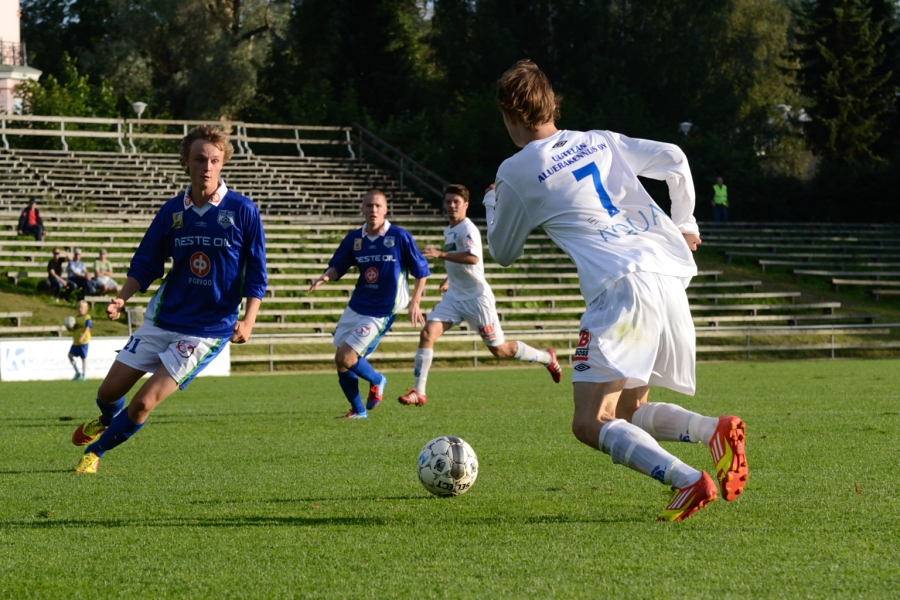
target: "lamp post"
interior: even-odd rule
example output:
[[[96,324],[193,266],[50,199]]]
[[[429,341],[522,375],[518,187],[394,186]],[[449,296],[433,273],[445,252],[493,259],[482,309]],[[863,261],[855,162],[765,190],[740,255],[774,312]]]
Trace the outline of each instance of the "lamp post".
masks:
[[[147,103],[143,102],[133,102],[131,105],[139,121],[142,114],[147,107]],[[131,153],[136,153],[136,148],[134,144],[133,131],[133,125],[130,121],[128,124],[129,136],[129,142],[131,149]]]
[[[687,121],[680,123],[679,127],[680,127],[681,132],[687,137],[693,126],[692,122]]]

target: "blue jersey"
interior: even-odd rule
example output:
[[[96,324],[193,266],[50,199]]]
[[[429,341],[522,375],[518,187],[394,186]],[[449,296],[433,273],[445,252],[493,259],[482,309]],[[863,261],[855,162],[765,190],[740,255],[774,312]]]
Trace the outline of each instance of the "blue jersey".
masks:
[[[408,274],[417,279],[428,277],[430,273],[427,261],[418,249],[410,232],[386,222],[376,237],[365,234],[365,227],[352,231],[344,238],[328,265],[337,271],[339,280],[353,266],[357,266],[360,273],[356,286],[349,303],[351,309],[362,315],[381,317],[392,315],[405,308],[409,302]]]
[[[219,189],[202,208],[197,208],[190,199],[189,190],[166,202],[156,215],[131,262],[128,276],[138,280],[142,291],[164,274],[164,262],[172,256],[173,265],[162,284],[149,303],[146,314],[155,326],[171,331],[204,337],[226,337],[232,334],[242,297],[263,298],[267,284],[265,249],[265,235],[258,209],[250,199],[229,190],[221,182]]]

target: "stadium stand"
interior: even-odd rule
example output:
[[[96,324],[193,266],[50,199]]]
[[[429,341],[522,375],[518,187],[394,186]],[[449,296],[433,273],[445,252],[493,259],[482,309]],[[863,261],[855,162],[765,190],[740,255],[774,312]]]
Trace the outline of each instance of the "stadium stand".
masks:
[[[313,297],[306,294],[307,285],[323,271],[335,247],[349,229],[362,225],[358,204],[366,190],[377,186],[391,197],[389,220],[411,231],[421,246],[441,246],[445,224],[438,205],[409,189],[393,172],[362,158],[362,149],[384,157],[385,147],[374,148],[371,134],[361,129],[359,155],[329,157],[257,155],[239,151],[223,172],[228,186],[256,200],[266,225],[269,284],[251,343],[232,348],[232,362],[241,368],[283,370],[330,366],[333,356],[330,333],[353,288],[354,274],[322,287]],[[129,261],[160,204],[180,191],[186,180],[175,154],[0,149],[0,166],[10,174],[0,182],[0,267],[12,284],[46,278],[45,266],[53,247],[80,248],[89,265],[102,248],[107,250],[118,280],[123,280]],[[750,279],[724,270],[705,270],[694,279],[687,290],[698,333],[700,357],[768,355],[775,353],[826,353],[854,349],[887,349],[900,347],[900,342],[873,340],[891,334],[890,326],[878,325],[874,314],[841,311],[841,304],[767,286],[763,277]],[[847,276],[864,267],[875,297],[893,294],[893,282],[882,278],[900,263],[900,227],[887,225],[767,224],[742,223],[716,228],[703,223],[704,246],[722,250],[727,260],[758,260],[762,270],[835,265],[834,277]],[[508,338],[557,346],[560,357],[571,356],[584,304],[573,264],[540,230],[529,239],[524,257],[508,270],[487,259],[485,265]],[[476,335],[464,327],[450,332],[439,343],[435,359],[477,362],[491,357]],[[377,354],[378,360],[411,362],[419,331],[401,313]],[[38,193],[49,240],[39,242],[15,235],[18,212],[28,195]],[[0,328],[1,335],[64,334],[61,326],[26,325],[17,319],[14,326]],[[439,301],[438,283],[444,278],[443,266],[438,260],[421,305],[426,313]],[[134,323],[156,286],[131,301]],[[105,303],[106,297],[88,296],[93,305]],[[401,155],[390,164],[402,165],[411,160]]]

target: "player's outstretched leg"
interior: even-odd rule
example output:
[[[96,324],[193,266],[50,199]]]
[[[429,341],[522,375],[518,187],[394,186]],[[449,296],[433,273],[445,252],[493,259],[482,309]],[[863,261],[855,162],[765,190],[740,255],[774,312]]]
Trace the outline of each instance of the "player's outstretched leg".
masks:
[[[488,344],[488,348],[494,356],[501,358],[506,358],[511,357],[517,360],[525,362],[538,363],[546,367],[555,383],[561,382],[562,372],[554,350],[550,349],[543,351],[538,350],[520,341],[513,341],[492,345]]]
[[[706,474],[690,467],[666,451],[646,432],[622,419],[616,419],[606,423],[601,429],[599,437],[599,448],[610,456],[614,464],[622,464],[672,487],[676,492],[675,497],[664,510],[660,519],[665,520],[684,520],[717,498],[715,486]]]
[[[367,413],[360,396],[358,378],[354,372],[350,371],[339,372],[338,373],[339,383],[344,394],[351,406],[350,412],[340,417],[344,419],[359,419],[367,417]]]
[[[107,428],[115,416],[124,409],[125,401],[125,397],[123,396],[113,403],[105,403],[100,401],[99,397],[95,400],[102,413],[98,418],[82,423],[73,434],[72,439],[73,444],[77,446],[85,446],[97,440]]]
[[[675,441],[698,442],[708,445],[716,467],[716,477],[719,483],[723,498],[727,501],[733,501],[741,494],[749,476],[744,447],[745,427],[743,421],[735,416],[707,417],[673,404],[665,403],[645,403],[636,410],[631,419],[632,423],[647,432],[657,440],[664,441]]]

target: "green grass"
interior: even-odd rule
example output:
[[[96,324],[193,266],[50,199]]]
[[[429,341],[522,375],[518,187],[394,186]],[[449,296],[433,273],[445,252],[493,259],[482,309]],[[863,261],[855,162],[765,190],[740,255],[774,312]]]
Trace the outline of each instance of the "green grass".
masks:
[[[651,399],[678,403],[705,414],[738,413],[748,422],[748,453],[751,476],[745,495],[733,503],[717,502],[682,524],[653,521],[670,497],[665,487],[577,443],[570,433],[571,385],[552,385],[543,369],[440,371],[429,378],[429,403],[425,408],[400,407],[392,398],[413,380],[411,374],[391,374],[387,401],[365,421],[334,420],[346,407],[333,374],[200,379],[159,407],[141,433],[105,457],[96,476],[70,474],[80,452],[69,441],[77,422],[95,415],[92,385],[69,383],[0,383],[0,437],[7,448],[0,462],[0,597],[283,597],[440,598],[885,597],[900,595],[900,501],[896,491],[900,426],[900,362],[894,360],[700,364],[698,396],[689,398],[660,389]],[[414,463],[420,447],[431,438],[448,434],[464,437],[479,454],[481,473],[470,493],[442,500],[426,493],[415,478]],[[669,443],[665,446],[691,465],[710,469],[709,451],[699,445]]]

